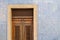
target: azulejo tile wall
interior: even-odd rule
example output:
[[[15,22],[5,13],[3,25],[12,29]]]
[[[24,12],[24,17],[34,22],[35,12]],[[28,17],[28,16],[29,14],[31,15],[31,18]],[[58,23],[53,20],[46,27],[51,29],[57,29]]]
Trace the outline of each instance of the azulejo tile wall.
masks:
[[[0,0],[0,40],[7,40],[7,26],[8,28],[7,23],[7,16],[8,12],[7,7],[9,4],[36,4],[38,7],[38,11],[37,9],[38,13],[38,20],[37,18],[38,22],[37,20],[38,24],[38,27],[37,25],[38,29],[38,40],[60,40],[60,0]]]

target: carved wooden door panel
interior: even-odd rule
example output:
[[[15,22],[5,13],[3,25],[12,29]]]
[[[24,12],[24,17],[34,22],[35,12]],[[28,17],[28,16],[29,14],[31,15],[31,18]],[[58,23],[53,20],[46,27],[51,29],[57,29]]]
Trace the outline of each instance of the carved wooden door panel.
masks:
[[[12,40],[22,40],[21,35],[22,37],[22,23],[21,19],[13,19],[12,22]]]
[[[24,19],[24,24],[23,25],[24,31],[24,35],[25,37],[24,36],[25,40],[33,40],[33,26],[32,19]]]
[[[28,18],[13,18],[12,21],[12,40],[33,40],[33,23],[31,18],[26,19]]]

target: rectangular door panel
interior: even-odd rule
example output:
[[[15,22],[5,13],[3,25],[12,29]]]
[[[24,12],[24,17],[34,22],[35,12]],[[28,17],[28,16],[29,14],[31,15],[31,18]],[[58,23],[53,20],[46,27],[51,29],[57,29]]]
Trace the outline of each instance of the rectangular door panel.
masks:
[[[13,25],[12,30],[12,40],[33,40],[33,24],[32,19],[27,19],[23,18],[25,19],[13,19],[12,24],[13,24],[12,27]]]
[[[20,26],[16,25],[15,28],[15,40],[20,40]]]
[[[31,22],[30,24],[28,23],[29,24],[25,23],[24,25],[24,29],[25,35],[24,33],[25,39],[26,40],[33,40],[33,28]]]

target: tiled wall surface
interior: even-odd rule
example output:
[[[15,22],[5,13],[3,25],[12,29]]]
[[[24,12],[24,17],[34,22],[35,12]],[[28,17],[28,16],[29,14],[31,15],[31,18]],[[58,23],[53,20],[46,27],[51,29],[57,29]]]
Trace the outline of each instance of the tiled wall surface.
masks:
[[[0,40],[7,40],[7,26],[8,28],[7,23],[7,16],[8,12],[7,8],[9,4],[36,4],[38,7],[38,20],[37,18],[38,22],[37,20],[38,24],[38,27],[37,25],[38,29],[38,40],[60,40],[60,0],[0,0]]]

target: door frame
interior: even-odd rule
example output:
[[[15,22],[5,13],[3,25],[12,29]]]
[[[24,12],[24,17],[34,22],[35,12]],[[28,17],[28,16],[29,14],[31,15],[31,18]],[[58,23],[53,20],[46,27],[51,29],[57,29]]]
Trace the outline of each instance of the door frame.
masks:
[[[34,37],[34,40],[37,40],[37,26],[38,28],[37,23],[37,15],[38,17],[37,12],[37,5],[33,5],[27,4],[29,5],[24,4],[26,5],[8,5],[8,22],[7,35],[7,40],[12,40],[12,15],[11,8],[33,8],[33,16],[34,14],[33,19],[33,24],[34,28],[33,26],[34,30],[34,35],[33,33]]]

